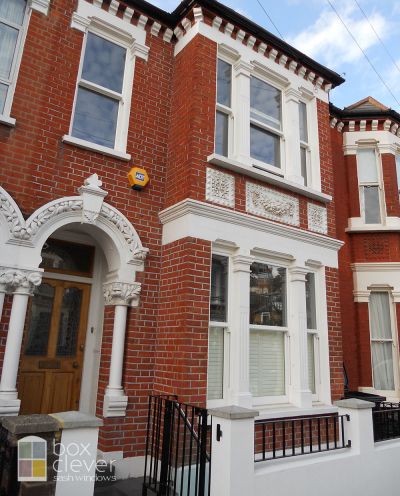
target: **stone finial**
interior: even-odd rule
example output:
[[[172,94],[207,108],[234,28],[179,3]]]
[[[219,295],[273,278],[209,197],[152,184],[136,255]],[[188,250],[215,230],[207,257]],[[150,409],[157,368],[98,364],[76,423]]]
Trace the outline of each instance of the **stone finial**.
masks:
[[[86,179],[84,181],[84,186],[95,189],[100,189],[103,183],[102,182],[99,178],[97,172]]]

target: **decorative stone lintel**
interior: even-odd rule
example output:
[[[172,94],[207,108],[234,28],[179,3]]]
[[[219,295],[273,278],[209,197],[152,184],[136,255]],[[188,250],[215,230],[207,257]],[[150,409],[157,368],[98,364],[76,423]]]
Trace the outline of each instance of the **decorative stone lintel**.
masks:
[[[47,16],[48,14],[50,4],[50,0],[29,0],[28,5],[28,7],[32,10],[36,11],[43,14]]]
[[[0,286],[8,292],[10,293],[27,294],[29,295],[33,294],[35,288],[41,284],[42,278],[42,274],[40,270],[19,269],[8,267],[0,267]]]
[[[307,268],[298,266],[293,266],[288,268],[288,270],[291,282],[295,282],[296,281],[305,283],[306,279],[306,276],[309,271]]]
[[[115,306],[117,305],[130,306],[134,307],[138,305],[141,288],[141,283],[134,283],[112,282],[110,283],[105,283],[103,286],[105,302],[105,305],[111,305]]]
[[[232,258],[233,266],[233,272],[243,272],[250,273],[251,271],[251,264],[255,261],[255,257],[253,256],[242,254],[237,254]]]
[[[126,417],[126,412],[128,401],[128,397],[124,395],[119,396],[106,393],[104,397],[103,408],[103,417],[107,418],[114,417]]]

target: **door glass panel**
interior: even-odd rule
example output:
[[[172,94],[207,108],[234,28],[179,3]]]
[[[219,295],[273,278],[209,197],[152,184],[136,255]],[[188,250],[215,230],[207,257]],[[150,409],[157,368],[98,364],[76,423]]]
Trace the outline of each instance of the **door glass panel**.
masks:
[[[59,328],[56,353],[56,357],[68,357],[76,355],[77,342],[79,330],[80,319],[83,291],[78,288],[71,287],[64,290],[64,291],[60,314]]]
[[[86,245],[66,242],[61,240],[53,239],[48,239],[44,245],[41,253],[42,261],[40,267],[50,271],[59,272],[66,272],[70,274],[77,274],[91,277],[93,269],[94,247]]]
[[[49,284],[43,283],[40,286],[32,299],[31,312],[27,337],[27,342],[25,350],[25,356],[43,356],[47,355],[50,326],[55,293],[55,288]]]

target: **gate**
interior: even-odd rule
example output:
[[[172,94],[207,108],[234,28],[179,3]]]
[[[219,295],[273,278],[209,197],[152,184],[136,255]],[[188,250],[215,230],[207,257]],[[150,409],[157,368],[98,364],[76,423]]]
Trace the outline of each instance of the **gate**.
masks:
[[[177,399],[163,396],[150,396],[148,416],[144,480],[142,496],[152,495],[161,496],[210,496],[211,445],[211,416],[208,424],[208,413],[206,409],[178,402]]]

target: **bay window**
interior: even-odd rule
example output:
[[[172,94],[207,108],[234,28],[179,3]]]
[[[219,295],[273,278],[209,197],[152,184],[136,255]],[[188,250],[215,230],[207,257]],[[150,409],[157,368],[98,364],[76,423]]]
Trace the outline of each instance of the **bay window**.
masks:
[[[277,397],[286,395],[286,362],[285,355],[287,328],[286,268],[256,262],[251,265],[250,282],[250,355],[249,359],[250,365],[250,391],[254,397]]]
[[[282,134],[281,101],[282,100],[281,91],[262,80],[255,77],[251,77],[250,84],[250,156],[258,161],[281,169],[281,155],[280,151]]]
[[[371,292],[369,300],[370,331],[371,347],[371,353],[373,377],[373,385],[376,390],[395,390],[394,369],[394,360],[393,353],[394,345],[392,320],[393,321],[390,297],[389,292]]]
[[[228,257],[220,255],[212,255],[211,281],[210,304],[209,348],[208,357],[208,387],[207,396],[208,400],[220,400],[224,398],[224,391],[226,387],[227,375],[226,371],[228,362],[228,298],[228,273],[229,261]]]
[[[381,186],[380,176],[378,166],[378,162],[376,152],[374,148],[360,148],[357,152],[357,166],[360,200],[361,214],[365,224],[378,224],[382,223],[382,209]]]
[[[0,115],[8,116],[10,114],[12,99],[16,82],[18,61],[23,40],[27,6],[26,0],[1,0],[0,3]]]

